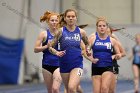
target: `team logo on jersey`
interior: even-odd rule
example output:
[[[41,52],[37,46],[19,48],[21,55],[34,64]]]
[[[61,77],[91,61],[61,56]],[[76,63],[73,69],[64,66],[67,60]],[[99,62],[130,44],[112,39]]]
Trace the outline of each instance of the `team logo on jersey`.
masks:
[[[81,34],[78,33],[74,34],[74,36],[69,36],[65,37],[65,40],[71,40],[80,41],[80,35]]]
[[[51,39],[53,37],[50,36],[47,38]]]
[[[102,42],[96,42],[95,45],[98,46],[106,46],[108,48],[106,49],[111,49],[111,43],[109,42],[104,42],[106,43]]]

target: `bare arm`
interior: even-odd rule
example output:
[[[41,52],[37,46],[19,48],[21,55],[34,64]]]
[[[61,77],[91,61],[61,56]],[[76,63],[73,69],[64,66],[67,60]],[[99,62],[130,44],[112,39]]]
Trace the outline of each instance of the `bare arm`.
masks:
[[[90,61],[90,60],[86,53],[86,48],[84,43],[83,42],[82,40],[81,43],[82,54],[86,59]]]
[[[126,53],[124,49],[119,41],[117,41],[120,52],[122,57],[126,56]]]
[[[54,50],[55,45],[59,42],[58,41],[60,38],[62,34],[62,30],[60,28],[57,33],[56,32],[54,38],[49,45],[49,50],[51,53],[56,55],[56,53],[58,52],[55,48]]]
[[[119,40],[116,36],[117,35],[112,34],[112,38],[113,38],[117,41],[120,52],[122,57],[126,56],[126,53],[122,45]]]
[[[39,35],[37,39],[35,44],[34,51],[36,53],[41,52],[49,47],[47,46],[49,45],[46,45],[42,46],[42,42],[45,41],[47,36],[46,31],[42,31]]]
[[[55,33],[54,38],[51,43],[50,46],[53,47],[57,44],[59,40],[62,35],[62,29],[60,29]]]
[[[134,52],[132,51],[134,51],[132,47],[131,53],[128,55],[128,60],[132,60],[134,56]]]
[[[82,55],[88,60],[94,63],[95,63],[99,60],[98,59],[94,59],[91,54],[89,57],[86,52],[86,48],[84,43],[83,42],[82,40],[81,43]]]
[[[88,38],[85,31],[86,30],[80,29],[80,31],[82,38],[83,41],[87,48],[88,44],[89,46]]]
[[[88,41],[89,41],[89,45],[88,49],[92,50],[91,49],[92,47],[96,38],[95,33],[94,33],[90,35]]]
[[[92,34],[91,35],[88,40],[89,40],[89,46],[87,50],[91,53],[90,58],[92,58],[93,61],[91,61],[95,64],[100,60],[97,58],[93,58],[93,56],[92,56],[94,52],[92,52],[92,47],[95,41],[96,37],[95,33],[94,33]]]
[[[121,58],[121,54],[119,48],[119,46],[117,42],[114,38],[111,38],[111,42],[115,50],[116,54],[115,55],[115,59],[117,59],[117,60]]]

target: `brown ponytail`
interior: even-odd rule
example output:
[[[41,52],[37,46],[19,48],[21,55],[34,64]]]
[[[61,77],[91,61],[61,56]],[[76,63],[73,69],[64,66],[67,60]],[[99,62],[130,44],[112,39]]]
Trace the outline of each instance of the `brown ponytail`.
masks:
[[[64,27],[62,26],[66,25],[66,23],[64,19],[64,13],[63,13],[59,15],[60,17],[59,28]]]
[[[120,31],[121,30],[126,28],[118,28],[114,29],[116,28],[111,28],[109,29],[113,32]]]
[[[83,24],[85,25],[78,25],[78,27],[82,29],[88,26],[88,24]]]

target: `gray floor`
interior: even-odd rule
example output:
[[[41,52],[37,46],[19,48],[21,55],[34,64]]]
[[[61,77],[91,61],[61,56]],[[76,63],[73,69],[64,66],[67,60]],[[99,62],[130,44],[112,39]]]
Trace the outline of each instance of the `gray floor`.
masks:
[[[19,86],[15,85],[14,86],[8,85],[0,86],[0,93],[47,93],[46,89],[44,85],[45,84],[40,83],[42,84],[27,84]],[[134,92],[133,87],[133,81],[129,80],[119,80],[117,84],[117,86],[116,93],[134,93],[133,90]],[[84,93],[92,93],[92,86],[91,81],[81,81],[81,85],[84,91]],[[60,91],[61,89],[61,92],[59,93],[63,93],[63,86],[62,84]]]

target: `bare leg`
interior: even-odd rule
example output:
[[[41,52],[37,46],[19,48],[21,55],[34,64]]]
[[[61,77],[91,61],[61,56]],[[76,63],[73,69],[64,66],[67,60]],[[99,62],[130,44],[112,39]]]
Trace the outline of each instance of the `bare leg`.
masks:
[[[101,75],[94,75],[96,76],[92,76],[92,80],[93,88],[93,93],[101,93]]]
[[[112,76],[112,80],[109,88],[109,93],[115,93],[117,80],[117,74],[115,74]]]
[[[61,75],[65,88],[64,89],[64,93],[68,93],[68,87],[69,77],[69,73],[61,73]]]
[[[53,76],[53,82],[52,89],[52,93],[59,93],[60,89],[60,87],[62,80],[59,70],[59,68],[58,68],[54,71]]]
[[[136,93],[138,92],[139,86],[139,69],[137,65],[133,65],[132,68],[133,68],[134,78],[134,89]]]
[[[48,93],[52,93],[52,86],[53,82],[52,78],[53,78],[52,74],[48,71],[44,69],[41,71],[43,72],[43,76],[45,84],[47,88]]]
[[[77,92],[79,93],[83,93],[83,90],[81,86],[79,85],[78,84]]]
[[[76,93],[77,91],[77,89],[80,83],[80,79],[83,71],[81,68],[75,68],[70,72],[69,83],[68,87],[69,91],[68,89],[69,93]]]
[[[83,90],[80,85],[78,85],[77,92],[78,93],[83,93]],[[64,89],[64,93],[67,93],[66,90],[67,89]]]
[[[113,72],[107,71],[103,73],[102,76],[102,80],[101,89],[101,93],[108,93],[109,92],[109,88],[112,80],[113,75],[114,76]]]

